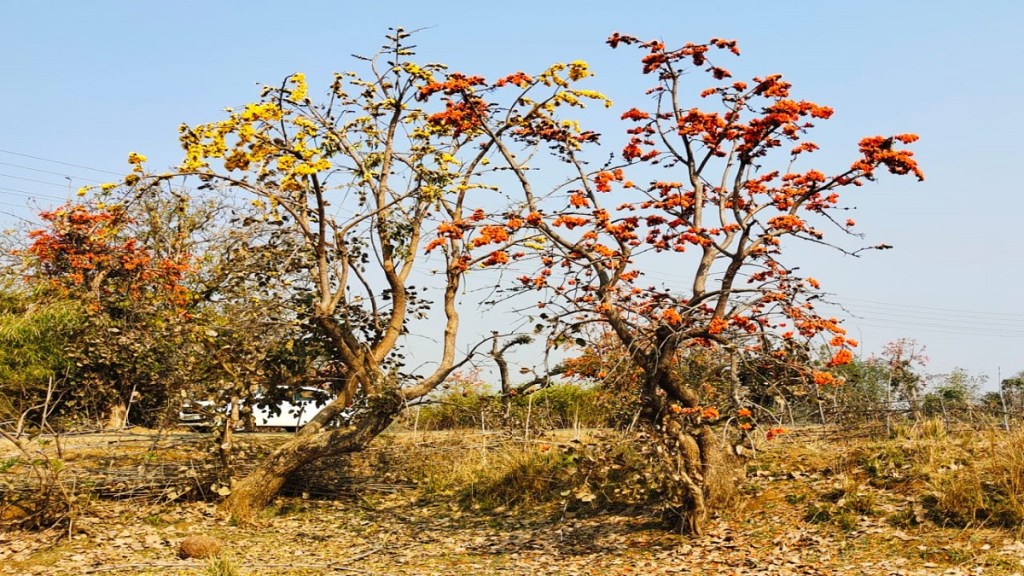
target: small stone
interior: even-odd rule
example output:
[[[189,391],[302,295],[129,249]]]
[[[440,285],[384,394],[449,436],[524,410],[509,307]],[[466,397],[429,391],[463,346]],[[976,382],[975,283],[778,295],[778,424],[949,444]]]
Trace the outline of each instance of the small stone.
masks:
[[[179,546],[178,557],[184,559],[194,558],[201,559],[209,558],[219,554],[222,548],[221,544],[217,539],[206,536],[199,535],[197,536],[189,536],[182,540]]]

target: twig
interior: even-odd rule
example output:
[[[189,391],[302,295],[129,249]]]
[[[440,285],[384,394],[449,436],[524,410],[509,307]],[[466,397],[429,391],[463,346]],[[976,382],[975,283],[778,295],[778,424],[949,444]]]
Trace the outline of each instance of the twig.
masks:
[[[109,572],[121,570],[134,570],[164,568],[201,568],[202,566],[196,562],[186,561],[180,562],[152,562],[128,564],[116,565],[108,565],[79,570],[81,574],[88,574],[104,572]]]
[[[380,549],[376,548],[365,553],[338,563],[316,564],[232,562],[232,564],[241,568],[250,569],[274,569],[285,568],[296,569],[341,571],[375,575],[384,573],[340,565],[344,562],[355,561],[366,557]],[[80,570],[80,574],[89,574],[119,571],[132,571],[173,568],[202,568],[203,565],[193,561],[180,561],[178,562],[152,562],[101,566],[87,569]]]

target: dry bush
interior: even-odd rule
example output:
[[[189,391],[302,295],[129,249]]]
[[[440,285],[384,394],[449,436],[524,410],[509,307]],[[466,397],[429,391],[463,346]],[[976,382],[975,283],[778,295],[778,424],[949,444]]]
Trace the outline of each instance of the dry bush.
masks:
[[[52,378],[45,402],[22,413],[16,421],[0,425],[0,442],[12,450],[0,462],[0,528],[7,529],[15,528],[36,530],[58,526],[72,530],[79,504],[73,483],[65,483],[63,475],[66,469],[63,457],[62,438],[55,433],[50,439],[43,439],[38,431],[33,436],[26,432],[30,425],[28,415],[37,411],[38,417],[37,430],[52,430],[47,422],[47,418],[52,412],[51,400],[55,391]]]
[[[473,390],[450,391],[441,395],[428,404],[411,409],[404,414],[402,420],[404,427],[421,430],[496,429],[523,430],[527,428],[535,430],[594,428],[608,426],[613,417],[614,405],[602,390],[569,384],[564,384],[540,390],[531,394],[517,396],[507,399]]]
[[[240,573],[231,560],[225,556],[219,555],[209,559],[206,571],[207,576],[238,576]]]
[[[982,525],[1021,529],[1024,524],[1024,432],[1016,431],[1009,434],[994,433],[981,439],[962,463],[954,463],[938,471],[931,481],[932,494],[926,497],[925,504],[939,523],[959,526]]]
[[[805,520],[812,523],[833,523],[846,532],[857,527],[860,518],[866,516],[872,516],[878,513],[875,494],[850,476],[843,475],[838,478],[834,487],[821,495],[809,505],[805,516]]]
[[[870,483],[878,488],[897,489],[917,497],[930,519],[940,524],[955,526],[988,526],[1018,528],[1024,523],[1024,431],[1005,432],[997,429],[957,432],[949,430],[941,419],[930,419],[897,429],[894,439],[869,442],[855,450],[854,460],[858,468],[867,475]]]
[[[193,535],[185,538],[179,543],[178,557],[184,559],[194,558],[203,559],[209,559],[218,557],[222,550],[222,546],[219,540],[212,537],[201,535]]]
[[[667,461],[650,441],[629,433],[605,431],[578,438],[567,432],[551,433],[527,442],[522,439],[466,432],[452,432],[427,444],[405,444],[389,447],[378,464],[420,487],[428,497],[448,498],[462,507],[489,510],[551,502],[581,514],[630,508],[673,519],[672,511],[681,504],[676,501],[681,493],[671,462]],[[742,467],[723,450],[708,472],[708,505],[713,513],[731,510],[739,501],[738,489]]]
[[[506,435],[484,434],[465,431],[433,432],[427,442],[396,442],[381,448],[373,465],[392,480],[412,483],[421,488],[426,496],[450,498],[467,507],[490,509],[534,503],[549,500],[566,475],[566,460],[548,439],[527,440],[523,437],[514,438]]]

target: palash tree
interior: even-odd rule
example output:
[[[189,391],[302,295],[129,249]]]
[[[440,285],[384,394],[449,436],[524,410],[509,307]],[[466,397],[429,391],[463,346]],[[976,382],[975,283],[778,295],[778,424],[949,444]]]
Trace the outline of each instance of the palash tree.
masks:
[[[146,217],[158,212],[168,227],[188,227],[188,210],[173,200],[161,204],[141,201],[135,203],[71,202],[40,215],[43,227],[28,233],[28,246],[18,251],[26,284],[34,289],[33,298],[40,304],[65,303],[77,312],[78,324],[46,335],[51,344],[63,347],[71,386],[61,392],[60,410],[67,416],[103,418],[116,427],[124,426],[131,415],[133,421],[152,425],[160,422],[176,384],[180,384],[177,349],[186,340],[183,323],[193,298],[187,282],[193,271],[187,233],[160,233],[145,224]],[[132,406],[142,414],[129,415]]]
[[[709,424],[721,416],[674,367],[679,352],[690,346],[718,347],[732,354],[732,376],[747,357],[777,361],[822,386],[835,381],[827,369],[813,370],[794,343],[823,335],[836,352],[827,365],[848,362],[853,343],[836,320],[819,316],[811,304],[817,280],[799,275],[781,260],[784,239],[826,243],[816,221],[848,229],[855,224],[834,219],[839,190],[874,178],[878,168],[923,178],[910,153],[896,146],[917,139],[910,134],[862,139],[856,163],[837,174],[762,168],[782,155],[793,162],[817,147],[801,140],[812,119],[829,118],[830,108],[789,98],[790,85],[774,74],[749,84],[728,81],[729,72],[707,62],[713,48],[738,52],[735,42],[719,40],[669,51],[663,44],[617,35],[609,43],[638,45],[644,50],[643,71],[656,77],[654,111],[630,110],[621,116],[631,122],[621,164],[592,168],[583,158],[600,137],[562,112],[592,103],[612,105],[602,93],[578,87],[591,73],[585,61],[557,64],[534,76],[519,72],[494,80],[412,63],[406,33],[398,29],[378,56],[366,60],[366,75],[338,74],[325,103],[313,103],[300,73],[264,90],[260,101],[229,112],[225,120],[181,129],[185,161],[171,174],[132,174],[126,184],[154,184],[181,177],[248,195],[264,220],[291,231],[300,244],[305,276],[292,289],[309,295],[308,318],[329,342],[346,374],[340,396],[235,487],[226,507],[242,520],[267,503],[291,472],[317,458],[362,449],[393,420],[403,403],[429,393],[472,356],[472,348],[459,354],[457,296],[470,271],[478,267],[517,267],[519,290],[541,292],[552,343],[568,342],[589,323],[608,327],[640,370],[644,417],[677,464],[670,480],[680,487],[677,511],[694,534],[701,530],[713,451]],[[437,355],[430,369],[408,373],[401,345],[414,320],[439,315]],[[721,101],[716,112],[691,108],[683,97],[687,71],[705,68],[719,83],[701,94]],[[641,284],[642,275],[659,266],[690,271],[688,288],[682,291]],[[360,394],[369,406],[349,425],[334,429],[328,425]],[[569,169],[567,176],[536,156],[545,147]],[[629,176],[666,169],[671,177],[637,184]],[[432,297],[411,281],[420,271],[433,274]]]
[[[799,240],[827,245],[851,255],[886,244],[846,251],[825,241],[823,227],[833,225],[848,233],[856,222],[836,217],[840,191],[874,179],[880,169],[924,179],[910,151],[898,147],[918,139],[912,134],[866,137],[859,142],[859,155],[849,168],[834,174],[795,167],[819,147],[803,138],[814,122],[831,117],[831,108],[790,97],[791,86],[779,74],[756,78],[750,83],[730,80],[731,73],[709,61],[715,49],[739,54],[736,42],[718,39],[671,49],[663,43],[616,34],[607,41],[611,46],[634,45],[643,50],[642,71],[655,79],[652,110],[629,109],[621,117],[630,124],[621,164],[592,169],[584,154],[597,135],[559,117],[559,112],[597,94],[567,89],[545,98],[536,93],[559,82],[556,77],[515,74],[488,85],[480,78],[476,85],[519,90],[500,117],[484,91],[437,83],[430,90],[446,90],[453,109],[489,112],[475,114],[475,134],[495,152],[496,162],[513,175],[522,199],[519,211],[509,214],[506,231],[537,235],[530,246],[507,254],[511,260],[538,261],[540,266],[519,279],[523,290],[540,290],[542,312],[556,341],[578,335],[586,324],[603,324],[614,334],[641,372],[644,415],[677,463],[674,474],[681,488],[677,510],[690,532],[699,533],[706,514],[707,481],[716,456],[710,424],[722,418],[716,406],[708,406],[698,382],[684,381],[676,369],[680,352],[694,346],[721,348],[731,353],[733,378],[740,373],[737,363],[750,358],[784,363],[819,386],[837,382],[829,368],[849,362],[854,345],[836,319],[820,316],[812,305],[819,281],[801,275],[782,259],[788,242]],[[534,158],[517,154],[522,143],[547,145],[570,171],[554,189],[550,173],[542,180],[529,167]],[[823,337],[835,354],[816,370],[795,344]],[[659,287],[643,282],[644,275],[659,270],[672,270],[687,277],[686,288]],[[698,69],[710,74],[712,87],[694,86]],[[693,92],[715,105],[704,111],[687,95]]]
[[[233,110],[221,121],[180,128],[185,160],[170,174],[142,173],[143,157],[132,157],[137,169],[124,183],[133,186],[156,186],[183,178],[206,187],[247,195],[263,220],[290,232],[301,246],[303,278],[289,275],[292,290],[308,299],[303,321],[311,322],[329,343],[330,352],[345,372],[340,393],[291,439],[271,454],[235,486],[225,506],[238,520],[248,518],[276,495],[289,473],[317,459],[362,449],[390,424],[406,402],[428,394],[471,357],[474,349],[457,350],[459,326],[458,294],[470,269],[502,265],[509,261],[504,248],[516,242],[516,234],[506,226],[487,164],[496,144],[482,141],[477,119],[492,112],[462,98],[481,84],[479,78],[446,72],[442,65],[415,65],[405,32],[400,29],[388,36],[389,43],[375,57],[365,59],[365,75],[337,74],[324,103],[311,101],[303,74],[290,75],[280,86],[265,88],[258,102]],[[408,371],[402,345],[413,321],[435,317],[436,353],[428,370]],[[546,74],[559,80],[553,92],[584,75],[585,65],[556,65]],[[347,426],[330,425],[357,396],[367,405]],[[491,128],[503,132],[517,127],[512,123]]]

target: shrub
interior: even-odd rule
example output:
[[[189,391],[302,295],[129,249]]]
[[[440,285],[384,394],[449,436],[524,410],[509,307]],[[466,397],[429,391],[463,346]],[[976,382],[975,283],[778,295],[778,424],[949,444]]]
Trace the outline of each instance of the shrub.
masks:
[[[961,464],[953,463],[938,470],[930,484],[933,491],[924,498],[923,502],[933,518],[940,523],[957,526],[982,525],[1017,528],[1024,524],[1024,432],[1018,431],[982,446]]]
[[[508,399],[467,389],[450,391],[441,395],[428,404],[411,409],[403,418],[404,424],[424,430],[488,429],[500,428],[523,429],[528,425],[533,430],[604,427],[610,424],[612,409],[607,393],[593,388],[587,388],[572,384],[563,384],[543,389],[531,394],[512,397]]]
[[[516,397],[513,401],[513,413],[516,419],[525,422],[527,411],[538,427],[554,429],[583,428],[594,428],[608,426],[610,416],[610,408],[607,395],[598,389],[586,388],[572,384],[563,384],[541,390],[531,395]]]

